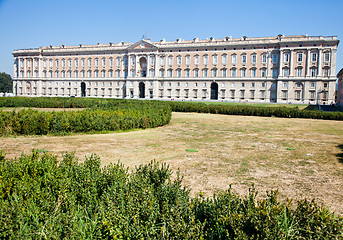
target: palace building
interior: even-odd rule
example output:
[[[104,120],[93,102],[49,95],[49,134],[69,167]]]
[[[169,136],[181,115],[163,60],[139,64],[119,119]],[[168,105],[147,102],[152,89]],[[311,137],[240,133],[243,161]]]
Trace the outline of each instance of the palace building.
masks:
[[[243,102],[271,102],[284,103],[327,104],[335,101],[336,63],[336,55],[339,42],[336,36],[307,36],[303,35],[293,36],[279,35],[275,37],[239,38],[226,37],[222,39],[211,38],[204,40],[196,38],[192,40],[161,41],[153,42],[148,39],[143,39],[135,43],[127,43],[123,42],[106,44],[69,46],[52,46],[29,49],[17,50],[13,51],[14,63],[13,93],[18,96],[102,97],[106,98],[198,100],[213,100]]]

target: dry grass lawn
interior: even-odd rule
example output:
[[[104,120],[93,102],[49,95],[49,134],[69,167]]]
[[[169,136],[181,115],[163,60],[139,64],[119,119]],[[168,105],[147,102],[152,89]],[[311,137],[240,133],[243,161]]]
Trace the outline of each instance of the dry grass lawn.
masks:
[[[266,190],[279,189],[281,198],[309,199],[316,198],[318,202],[323,203],[332,211],[343,215],[343,123],[336,121],[238,116],[217,115],[188,113],[173,113],[173,118],[169,125],[153,129],[140,130],[105,134],[83,135],[75,135],[60,137],[53,136],[11,137],[0,138],[0,149],[6,153],[8,158],[16,158],[23,152],[29,153],[32,148],[48,150],[59,155],[67,151],[74,151],[82,159],[92,153],[100,154],[103,164],[120,161],[131,168],[137,165],[155,160],[169,164],[173,170],[179,169],[184,178],[184,183],[192,189],[192,195],[198,194],[201,189],[205,195],[209,196],[217,190],[226,190],[232,183],[233,190],[242,195],[246,194],[253,183],[259,192],[259,196],[265,196]]]

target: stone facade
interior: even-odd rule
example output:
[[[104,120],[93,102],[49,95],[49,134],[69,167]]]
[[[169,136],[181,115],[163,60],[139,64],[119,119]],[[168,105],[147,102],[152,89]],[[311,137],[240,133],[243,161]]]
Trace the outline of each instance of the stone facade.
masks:
[[[337,89],[337,103],[339,106],[343,106],[343,68],[342,68],[337,75],[338,80]]]
[[[226,37],[222,39],[216,39],[212,38],[204,40],[197,39],[153,42],[148,39],[143,39],[135,43],[100,44],[88,46],[80,44],[79,46],[52,46],[33,49],[17,50],[13,51],[14,63],[13,93],[18,96],[66,96],[85,97],[166,99],[193,100],[208,100],[256,102],[299,103],[332,103],[335,98],[335,84],[336,54],[339,41],[336,36],[331,37],[323,36],[286,36],[280,35],[276,37],[238,38]]]

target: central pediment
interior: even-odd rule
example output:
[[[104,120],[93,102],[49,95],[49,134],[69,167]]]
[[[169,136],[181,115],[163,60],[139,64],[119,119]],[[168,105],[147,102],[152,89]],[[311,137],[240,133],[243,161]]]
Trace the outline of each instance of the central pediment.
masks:
[[[143,39],[133,44],[126,49],[130,50],[150,50],[157,49],[158,47],[151,43]]]

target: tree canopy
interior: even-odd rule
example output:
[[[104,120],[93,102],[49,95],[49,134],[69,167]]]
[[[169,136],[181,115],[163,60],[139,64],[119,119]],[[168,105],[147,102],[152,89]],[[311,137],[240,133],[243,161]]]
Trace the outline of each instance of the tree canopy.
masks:
[[[13,86],[12,79],[10,75],[4,72],[3,72],[1,73],[0,74],[0,92],[12,92],[13,88]]]

